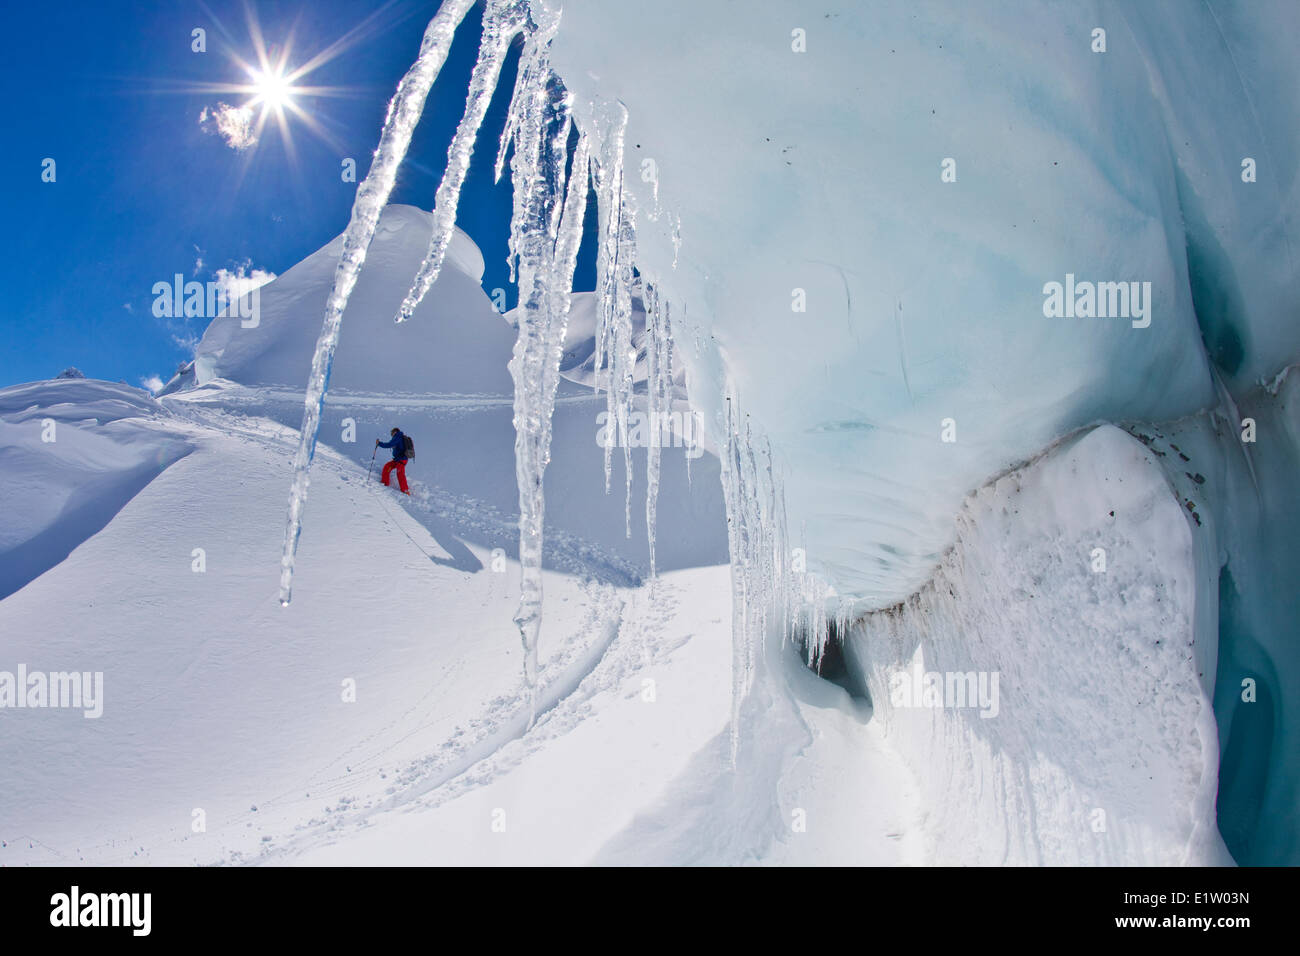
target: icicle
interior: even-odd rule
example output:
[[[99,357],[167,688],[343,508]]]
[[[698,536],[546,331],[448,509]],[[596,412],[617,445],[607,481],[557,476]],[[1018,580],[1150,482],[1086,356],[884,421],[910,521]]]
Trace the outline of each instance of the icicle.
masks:
[[[615,288],[615,307],[613,321],[613,360],[611,364],[611,376],[615,385],[608,394],[608,400],[620,413],[620,434],[624,455],[625,489],[625,536],[631,539],[632,449],[628,431],[630,414],[633,404],[635,367],[637,363],[637,352],[633,342],[633,330],[631,292],[633,280],[633,261],[635,253],[635,233],[628,206],[621,192],[619,202],[618,278]]]
[[[727,511],[732,590],[733,617],[731,753],[734,766],[739,750],[741,709],[761,670],[767,666],[765,659],[768,634],[778,633],[783,644],[798,632],[808,636],[808,663],[821,660],[827,631],[826,600],[829,591],[817,576],[796,571],[789,552],[784,497],[770,442],[755,430],[748,415],[743,415],[733,389],[729,385],[725,408],[725,439],[720,454],[723,488]]]
[[[594,181],[597,195],[599,231],[597,265],[597,287],[599,294],[594,384],[606,389],[608,423],[617,430],[617,440],[627,447],[627,407],[615,393],[615,381],[621,381],[622,362],[619,343],[614,331],[618,323],[619,293],[622,277],[619,258],[621,252],[629,252],[622,242],[624,214],[622,185],[624,137],[627,115],[625,107],[617,103],[614,120],[607,126],[599,117],[595,123],[599,136],[599,149],[593,165]],[[607,442],[604,452],[605,488],[608,495],[611,481],[612,445]],[[630,327],[630,294],[628,304],[628,322]]]
[[[767,521],[771,529],[770,540],[771,565],[768,586],[774,602],[773,613],[783,633],[783,643],[792,633],[789,610],[791,604],[792,588],[791,556],[788,545],[785,511],[784,494],[776,474],[771,443],[764,439],[765,470],[763,481],[768,492],[769,502]]]
[[[510,143],[514,140],[525,98],[525,92],[532,83],[536,82],[536,58],[540,49],[536,44],[529,43],[518,63],[515,82],[494,166],[494,182],[500,181]]]
[[[644,285],[643,302],[646,318],[647,380],[646,384],[647,416],[649,420],[647,452],[646,521],[651,583],[656,580],[656,518],[661,450],[665,421],[662,408],[662,383],[660,379],[660,319],[657,290],[648,283]]]
[[[316,445],[322,409],[345,309],[382,211],[395,184],[397,170],[406,153],[429,90],[446,59],[455,31],[475,0],[445,0],[426,28],[416,61],[402,79],[388,109],[380,139],[369,172],[358,188],[331,291],[327,301],[322,329],[314,355],[305,400],[305,409],[299,444],[294,460],[294,470],[281,565],[280,601],[287,606],[291,599],[293,573],[309,481],[309,471]]]
[[[721,460],[724,495],[728,517],[728,530],[732,591],[732,708],[730,729],[731,745],[731,762],[734,769],[738,758],[741,706],[751,684],[752,664],[746,559],[749,551],[749,533],[746,525],[748,488],[744,484],[740,460],[740,442],[733,398],[726,399],[726,439]]]
[[[545,47],[549,36],[540,32],[529,38],[527,51],[529,81],[515,90],[520,102],[511,106],[517,117],[511,169],[515,197],[510,246],[520,290],[518,337],[509,367],[515,384],[516,471],[520,505],[521,598],[515,621],[520,630],[525,656],[525,681],[530,697],[530,725],[535,716],[538,639],[542,617],[542,550],[544,523],[543,477],[550,453],[551,423],[570,301],[570,291],[585,209],[589,165],[587,140],[580,136],[562,216],[558,196],[564,192],[564,170],[570,124],[567,98],[550,72]]]
[[[788,637],[783,603],[788,592],[789,572],[789,558],[784,523],[784,500],[775,472],[770,441],[765,438],[763,445],[765,467],[762,481],[768,497],[768,505],[764,518],[771,530],[768,541],[769,564],[767,578],[768,592],[773,598],[772,610],[784,636]]]
[[[673,441],[672,412],[673,401],[672,356],[673,347],[669,305],[661,297],[657,287],[647,282],[643,299],[646,316],[645,340],[647,359],[647,407],[650,438],[647,451],[646,520],[649,550],[651,581],[656,579],[656,547],[657,501],[659,495],[662,446]]]
[[[509,144],[513,141],[516,154],[535,131],[525,130],[524,123],[530,121],[530,111],[535,105],[535,95],[549,86],[553,75],[550,70],[548,49],[557,21],[553,16],[545,25],[533,27],[529,32],[519,62],[515,85],[497,158],[496,175],[499,179]],[[524,285],[517,275],[520,254],[517,231],[512,228],[508,243],[509,281]],[[529,186],[516,178],[518,171],[516,162],[513,157],[511,162],[514,216],[519,216],[526,205],[521,206]]]
[[[771,532],[770,523],[766,521],[762,506],[762,488],[759,483],[758,470],[753,451],[754,438],[750,418],[746,413],[744,439],[740,446],[740,458],[743,482],[748,491],[747,502],[752,510],[747,517],[748,553],[746,568],[747,600],[750,593],[759,598],[749,610],[758,616],[751,628],[753,639],[749,643],[752,658],[756,647],[762,646],[761,639],[767,628],[769,605],[765,598],[770,597],[770,565],[769,542],[764,539],[764,532]]]
[[[501,69],[512,41],[523,28],[527,18],[526,0],[490,0],[483,16],[483,34],[478,56],[470,81],[465,111],[448,151],[447,165],[436,195],[433,213],[433,229],[427,253],[411,287],[396,316],[397,323],[408,320],[439,275],[454,229],[460,192],[467,174],[479,130],[498,82]]]
[[[590,181],[590,151],[589,142],[585,134],[579,134],[575,149],[557,241],[554,261],[555,271],[550,287],[552,313],[555,317],[552,323],[546,374],[546,388],[553,397],[558,387],[572,294],[572,283],[583,232]],[[571,122],[566,111],[566,121],[563,128],[566,141]],[[549,439],[547,459],[549,462]]]

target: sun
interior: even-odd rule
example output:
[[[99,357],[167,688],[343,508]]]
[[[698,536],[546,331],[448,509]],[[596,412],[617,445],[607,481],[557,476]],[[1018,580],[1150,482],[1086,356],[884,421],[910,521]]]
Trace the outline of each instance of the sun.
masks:
[[[294,105],[293,96],[295,89],[291,77],[285,75],[280,67],[275,69],[259,70],[255,69],[250,71],[251,86],[255,97],[246,105],[252,107],[260,104],[279,113],[287,107],[292,109]]]

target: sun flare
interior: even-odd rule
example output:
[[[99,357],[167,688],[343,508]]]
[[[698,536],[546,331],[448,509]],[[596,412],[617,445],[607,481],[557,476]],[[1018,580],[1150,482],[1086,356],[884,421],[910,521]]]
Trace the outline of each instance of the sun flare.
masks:
[[[255,71],[251,75],[254,98],[248,105],[252,106],[260,104],[278,111],[293,105],[292,95],[295,91],[291,79],[278,70]]]

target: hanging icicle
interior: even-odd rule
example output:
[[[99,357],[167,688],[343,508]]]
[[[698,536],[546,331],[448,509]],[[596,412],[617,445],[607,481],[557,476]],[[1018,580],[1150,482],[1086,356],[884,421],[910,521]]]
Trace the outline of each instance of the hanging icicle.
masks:
[[[412,286],[398,311],[396,322],[408,320],[439,275],[454,230],[460,194],[472,157],[479,130],[500,77],[500,72],[513,39],[523,30],[528,15],[526,0],[489,0],[484,13],[481,45],[470,82],[465,111],[449,148],[447,165],[436,194],[433,212],[433,229],[427,254],[420,266]]]
[[[592,118],[599,144],[592,168],[598,207],[597,290],[599,295],[595,358],[596,386],[605,389],[607,400],[607,419],[616,436],[616,442],[627,449],[628,409],[619,400],[618,390],[621,384],[625,349],[630,347],[630,289],[621,288],[624,278],[619,255],[630,256],[632,252],[624,240],[623,224],[626,218],[623,190],[623,158],[626,109],[620,104],[615,104]],[[606,443],[604,461],[606,494],[610,489],[611,479],[612,443]],[[620,315],[620,302],[626,299],[625,315]],[[626,337],[620,333],[623,321],[628,325]],[[628,342],[620,348],[620,344],[625,337]]]
[[[535,716],[538,641],[542,616],[542,552],[544,525],[543,478],[550,457],[551,425],[570,304],[571,288],[587,198],[589,154],[587,140],[580,135],[566,195],[565,169],[571,122],[568,95],[550,70],[546,49],[550,36],[540,30],[528,38],[525,51],[527,81],[517,86],[511,166],[514,200],[510,245],[519,288],[518,335],[510,368],[515,385],[516,470],[520,505],[521,600],[515,617],[525,653],[525,680],[530,700],[530,725]]]
[[[646,508],[646,518],[651,580],[656,578],[656,547],[657,503],[659,494],[662,447],[673,442],[673,425],[672,412],[673,398],[672,339],[668,302],[661,300],[657,286],[647,282],[644,286],[643,300],[646,314],[645,345],[647,360],[646,396],[648,424]]]

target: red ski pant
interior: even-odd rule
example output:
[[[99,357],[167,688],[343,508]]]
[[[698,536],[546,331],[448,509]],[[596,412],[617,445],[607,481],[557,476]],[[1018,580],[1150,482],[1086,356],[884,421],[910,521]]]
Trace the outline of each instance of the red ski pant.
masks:
[[[405,469],[406,461],[390,461],[384,465],[382,472],[382,481],[385,486],[389,485],[390,473],[395,468],[397,472],[399,486],[402,492],[409,494],[409,489],[405,473]]]

